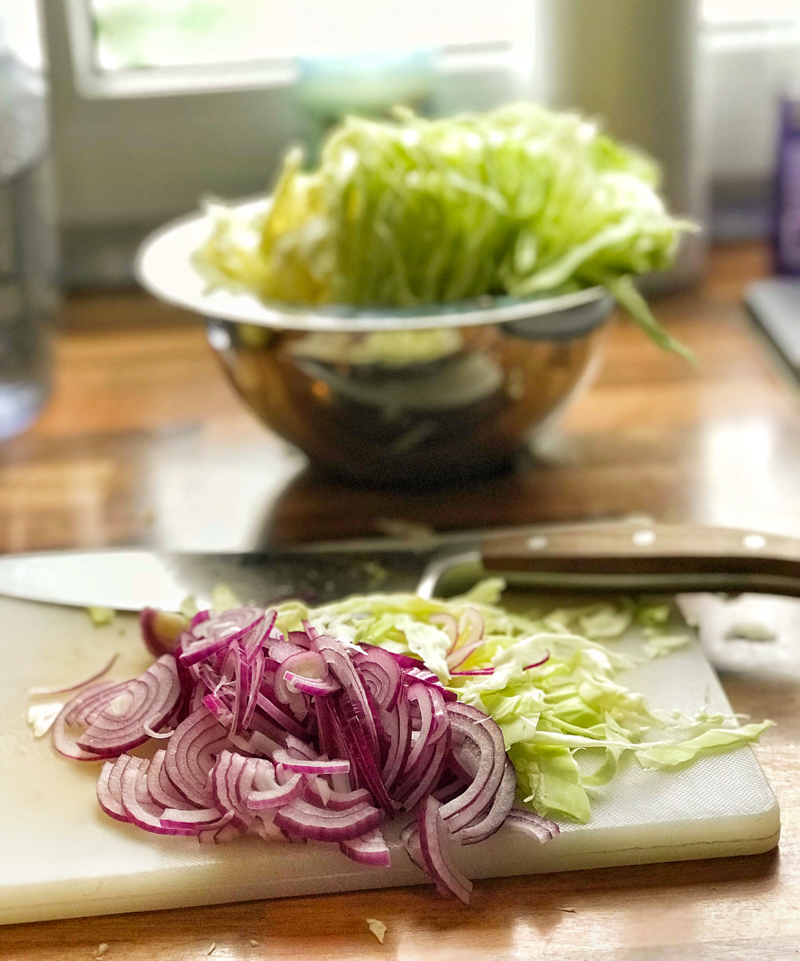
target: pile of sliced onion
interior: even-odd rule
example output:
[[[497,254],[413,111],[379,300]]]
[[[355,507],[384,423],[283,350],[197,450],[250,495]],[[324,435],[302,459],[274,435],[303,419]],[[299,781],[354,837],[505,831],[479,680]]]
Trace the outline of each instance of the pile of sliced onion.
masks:
[[[399,816],[408,822],[400,835],[407,853],[435,882],[441,891],[467,902],[471,886],[452,856],[457,846],[484,841],[506,824],[544,842],[559,831],[554,823],[514,805],[516,777],[497,724],[480,710],[458,701],[419,660],[367,645],[355,646],[319,632],[310,624],[285,636],[275,628],[276,613],[246,606],[214,616],[204,611],[184,626],[173,652],[163,653],[140,678],[120,683],[102,682],[86,688],[65,705],[54,726],[54,745],[65,757],[104,762],[97,785],[98,802],[109,816],[157,834],[194,836],[204,843],[218,843],[247,832],[268,840],[333,841],[352,861],[376,867],[390,866],[390,853],[379,826]],[[484,626],[477,616],[439,624],[453,638],[449,660],[454,668],[463,663],[480,642]],[[145,641],[151,651],[164,652],[176,622],[148,609],[142,618]],[[160,747],[149,758],[128,753],[151,739]]]

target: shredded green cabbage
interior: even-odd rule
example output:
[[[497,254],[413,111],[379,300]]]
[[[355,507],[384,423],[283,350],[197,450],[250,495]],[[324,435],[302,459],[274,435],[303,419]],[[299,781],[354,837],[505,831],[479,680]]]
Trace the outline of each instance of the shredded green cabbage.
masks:
[[[596,125],[574,114],[556,113],[530,103],[520,103],[489,112],[428,121],[400,108],[390,122],[349,117],[327,136],[318,168],[306,173],[302,150],[290,149],[272,196],[256,214],[242,214],[217,202],[207,207],[214,224],[210,237],[196,254],[195,263],[212,284],[253,291],[265,298],[297,304],[343,304],[361,306],[416,306],[505,293],[522,296],[568,291],[603,284],[653,339],[663,347],[689,354],[658,325],[630,277],[670,267],[681,234],[694,225],[669,215],[658,193],[660,174],[654,160],[601,134]]]
[[[730,750],[757,740],[770,721],[739,727],[736,718],[703,710],[692,716],[651,710],[642,695],[626,687],[619,675],[649,658],[663,656],[688,643],[688,634],[671,632],[669,607],[663,604],[636,606],[633,602],[601,603],[522,615],[500,607],[504,581],[490,578],[477,584],[469,593],[448,600],[424,599],[412,594],[370,594],[311,608],[295,600],[278,606],[278,626],[282,631],[299,628],[304,618],[346,642],[375,644],[400,653],[416,654],[462,700],[488,712],[499,725],[518,777],[518,796],[544,815],[569,818],[584,823],[590,819],[592,792],[613,780],[623,756],[632,755],[645,768],[678,769],[710,753]],[[430,622],[433,615],[448,612],[465,629],[462,618],[468,607],[477,610],[484,620],[484,643],[460,668],[494,667],[492,675],[456,676],[449,672],[445,659],[450,640],[440,625]],[[640,658],[617,651],[607,643],[622,637],[635,620],[648,632]],[[548,659],[536,669],[524,669],[547,655]]]

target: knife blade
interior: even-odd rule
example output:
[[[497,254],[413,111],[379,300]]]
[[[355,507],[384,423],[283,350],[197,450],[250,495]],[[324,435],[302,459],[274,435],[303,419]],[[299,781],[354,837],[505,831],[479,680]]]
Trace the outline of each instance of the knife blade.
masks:
[[[687,525],[657,525],[641,518],[630,521],[588,525],[562,525],[430,539],[413,545],[386,540],[238,554],[158,553],[136,550],[10,555],[0,559],[0,594],[32,600],[76,606],[98,606],[133,612],[150,605],[175,610],[188,595],[207,605],[215,586],[225,582],[243,602],[265,605],[296,596],[315,605],[361,591],[416,591],[424,596],[458,594],[486,575],[500,574],[511,583],[558,592],[752,592],[800,597],[800,539],[750,531]]]

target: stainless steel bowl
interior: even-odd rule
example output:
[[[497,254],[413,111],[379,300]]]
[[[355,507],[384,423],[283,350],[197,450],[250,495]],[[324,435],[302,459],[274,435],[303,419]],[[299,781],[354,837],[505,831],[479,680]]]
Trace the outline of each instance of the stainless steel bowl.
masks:
[[[316,464],[360,482],[415,487],[445,484],[491,473],[507,466],[539,429],[560,412],[594,371],[603,327],[614,303],[604,292],[595,290],[546,301],[501,299],[424,311],[355,312],[338,309],[312,313],[276,307],[275,323],[268,326],[207,318],[208,337],[237,393],[265,424],[303,450]]]
[[[210,288],[194,267],[192,256],[211,230],[209,220],[201,213],[166,225],[144,242],[135,266],[142,285],[160,299],[193,310],[206,319],[209,341],[237,392],[263,422],[304,451],[316,464],[358,481],[409,487],[440,485],[491,473],[509,464],[536,432],[561,411],[595,370],[602,331],[613,301],[600,287],[554,296],[523,299],[500,297],[414,309],[360,310],[343,307],[307,309],[263,301],[251,293]],[[264,200],[241,204],[244,211]]]

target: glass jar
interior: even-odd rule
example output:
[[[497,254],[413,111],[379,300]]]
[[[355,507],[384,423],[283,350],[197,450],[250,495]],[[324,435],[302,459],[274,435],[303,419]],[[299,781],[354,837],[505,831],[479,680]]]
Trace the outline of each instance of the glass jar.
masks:
[[[51,381],[50,339],[58,309],[56,225],[50,165],[47,87],[38,28],[38,10],[35,1],[15,0],[13,5],[0,4],[0,51],[0,441],[25,430],[38,415],[48,395]]]

